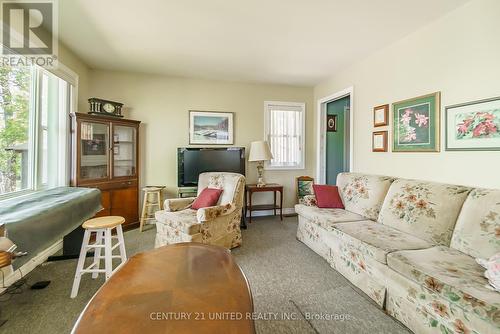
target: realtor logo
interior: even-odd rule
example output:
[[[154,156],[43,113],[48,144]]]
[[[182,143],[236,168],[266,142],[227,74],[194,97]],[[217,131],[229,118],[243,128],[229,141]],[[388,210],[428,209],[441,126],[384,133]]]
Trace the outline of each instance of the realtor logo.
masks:
[[[3,1],[1,11],[2,27],[2,63],[10,65],[29,65],[34,64],[42,66],[53,66],[56,59],[57,43],[56,29],[57,27],[57,20],[56,3],[51,0],[41,1],[31,0],[17,0],[15,1]]]

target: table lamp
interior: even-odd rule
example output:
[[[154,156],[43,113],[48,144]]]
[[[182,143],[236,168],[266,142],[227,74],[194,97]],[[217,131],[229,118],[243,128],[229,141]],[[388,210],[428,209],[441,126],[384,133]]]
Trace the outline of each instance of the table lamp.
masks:
[[[262,187],[266,185],[263,176],[264,165],[264,161],[272,160],[273,156],[268,145],[267,141],[255,141],[251,143],[249,158],[248,161],[251,162],[257,162],[258,179],[257,183],[257,187]]]

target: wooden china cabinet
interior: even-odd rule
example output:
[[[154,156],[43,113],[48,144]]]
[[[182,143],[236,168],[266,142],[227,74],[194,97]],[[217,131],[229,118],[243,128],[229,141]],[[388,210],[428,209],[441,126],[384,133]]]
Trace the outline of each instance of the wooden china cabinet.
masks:
[[[118,215],[127,219],[123,227],[128,229],[138,226],[139,218],[138,214],[139,156],[139,127],[140,121],[128,120],[110,116],[93,115],[81,113],[72,113],[71,117],[72,151],[71,185],[76,186],[97,188],[101,190],[103,210],[99,212],[96,216]]]

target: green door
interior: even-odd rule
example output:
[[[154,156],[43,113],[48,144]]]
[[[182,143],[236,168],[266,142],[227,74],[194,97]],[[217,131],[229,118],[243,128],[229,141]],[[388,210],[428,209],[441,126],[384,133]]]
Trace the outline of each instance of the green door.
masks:
[[[326,183],[328,184],[335,185],[337,176],[339,173],[347,171],[348,165],[347,161],[346,138],[346,120],[349,116],[345,114],[349,112],[350,96],[345,97],[331,102],[327,104],[327,115],[336,115],[337,127],[337,131],[334,132],[326,130]]]

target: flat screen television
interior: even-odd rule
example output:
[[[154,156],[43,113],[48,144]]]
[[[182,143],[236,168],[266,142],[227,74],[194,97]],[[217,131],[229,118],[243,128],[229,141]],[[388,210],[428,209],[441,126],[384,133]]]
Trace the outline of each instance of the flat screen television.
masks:
[[[178,187],[197,187],[199,174],[206,172],[233,172],[245,175],[245,147],[227,147],[223,148],[178,148]]]

